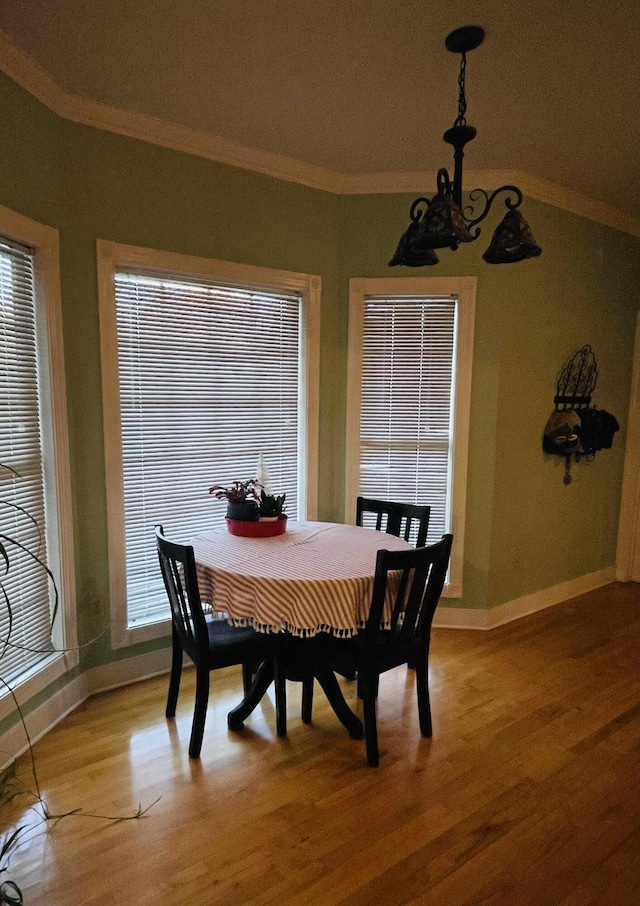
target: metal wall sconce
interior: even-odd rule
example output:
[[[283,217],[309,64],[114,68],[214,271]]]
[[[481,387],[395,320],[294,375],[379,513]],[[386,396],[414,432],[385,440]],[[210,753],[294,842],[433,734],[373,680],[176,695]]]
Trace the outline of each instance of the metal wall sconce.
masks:
[[[591,346],[585,345],[572,356],[562,369],[556,385],[555,410],[549,418],[544,430],[542,447],[544,452],[565,457],[564,484],[570,484],[572,479],[570,472],[572,456],[578,463],[583,455],[590,461],[598,450],[611,448],[614,434],[620,429],[617,420],[608,412],[590,406],[598,375],[596,359]]]
[[[496,197],[501,193],[507,193],[504,201],[507,212],[494,233],[489,247],[482,257],[489,264],[512,263],[539,256],[541,251],[519,209],[523,199],[522,191],[514,185],[503,185],[489,195],[484,189],[474,189],[470,194],[471,205],[462,207],[464,146],[476,137],[476,129],[466,123],[466,97],[465,92],[466,54],[480,45],[484,40],[485,32],[480,26],[466,26],[449,33],[444,44],[450,52],[461,54],[459,86],[458,115],[453,126],[444,133],[443,140],[454,147],[454,171],[453,182],[446,168],[439,169],[437,176],[437,193],[431,200],[425,197],[416,198],[410,209],[411,224],[400,240],[396,251],[389,264],[416,267],[438,264],[438,258],[434,250],[440,248],[457,249],[460,243],[473,242],[481,232],[477,225],[485,219]],[[476,213],[476,206],[482,199],[484,204],[480,212]]]

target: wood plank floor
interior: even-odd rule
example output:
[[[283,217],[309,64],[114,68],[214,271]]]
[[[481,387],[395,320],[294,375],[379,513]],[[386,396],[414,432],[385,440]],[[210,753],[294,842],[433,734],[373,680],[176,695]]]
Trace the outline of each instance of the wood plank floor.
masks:
[[[72,816],[34,829],[35,836],[13,856],[10,875],[23,889],[27,906],[110,906],[184,903],[193,906],[370,906],[496,904],[514,906],[628,906],[640,892],[639,797],[640,586],[615,584],[490,632],[434,630],[430,670],[435,737],[420,739],[412,676],[404,667],[382,677],[379,702],[380,768],[366,767],[363,742],[349,739],[316,687],[313,726],[300,722],[300,688],[289,683],[288,739],[277,739],[272,698],[266,699],[238,734],[226,730],[226,713],[242,696],[239,668],[214,674],[201,761],[186,756],[193,701],[193,677],[185,676],[175,723],[163,718],[167,680],[163,677],[94,697],[34,746],[42,792],[53,814],[80,808],[86,813],[124,815],[157,801],[144,818],[113,824],[99,818]],[[344,682],[345,695],[357,710],[355,684]],[[28,783],[28,759],[22,758],[21,774]]]

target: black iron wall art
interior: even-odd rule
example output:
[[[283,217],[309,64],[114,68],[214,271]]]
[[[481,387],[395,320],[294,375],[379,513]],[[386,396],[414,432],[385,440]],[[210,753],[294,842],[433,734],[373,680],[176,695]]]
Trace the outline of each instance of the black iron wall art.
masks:
[[[548,453],[565,457],[564,483],[569,484],[572,479],[570,469],[572,460],[579,462],[582,456],[591,461],[598,450],[611,448],[614,435],[620,428],[613,414],[590,405],[597,381],[598,374],[595,356],[590,346],[586,344],[572,356],[562,370],[556,386],[555,410],[548,419],[543,436],[543,450]]]

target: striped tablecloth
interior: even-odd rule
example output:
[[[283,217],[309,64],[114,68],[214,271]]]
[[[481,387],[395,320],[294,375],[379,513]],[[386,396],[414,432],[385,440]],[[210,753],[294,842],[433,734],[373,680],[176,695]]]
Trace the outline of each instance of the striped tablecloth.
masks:
[[[214,610],[226,612],[234,625],[252,625],[261,632],[288,631],[296,636],[311,637],[320,632],[328,632],[338,636],[351,636],[364,626],[370,604],[377,551],[381,549],[408,549],[411,545],[395,536],[356,526],[317,522],[296,522],[289,520],[286,533],[272,538],[244,538],[232,535],[223,527],[197,535],[188,542],[193,545],[202,600],[211,604]]]

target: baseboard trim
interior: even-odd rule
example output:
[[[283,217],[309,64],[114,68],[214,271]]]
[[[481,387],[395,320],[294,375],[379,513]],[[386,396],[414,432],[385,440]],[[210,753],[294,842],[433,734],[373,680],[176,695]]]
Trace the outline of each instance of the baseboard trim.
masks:
[[[115,661],[89,670],[86,675],[90,695],[107,691],[167,673],[169,672],[171,664],[171,648],[165,648],[135,657]]]
[[[25,721],[31,742],[35,743],[92,695],[168,673],[171,660],[171,649],[165,648],[135,657],[123,659],[88,670],[62,688],[43,704],[28,714]],[[615,581],[615,567],[610,567],[501,604],[489,610],[479,610],[460,608],[438,607],[433,627],[476,630],[488,630],[516,620],[611,583]],[[28,750],[28,743],[22,724],[18,723],[5,732],[0,740],[0,770]]]
[[[171,654],[170,648],[92,668],[70,682],[52,696],[44,703],[26,715],[25,722],[28,734],[32,744],[45,735],[91,696],[106,691],[166,673],[170,670]],[[23,724],[19,722],[0,736],[0,771],[27,751],[29,745]]]
[[[488,610],[474,610],[466,608],[450,608],[438,606],[433,623],[434,628],[450,628],[480,630],[488,630],[516,620],[611,583],[615,581],[615,566],[600,570],[504,603]]]
[[[74,679],[53,695],[48,700],[25,716],[25,723],[29,738],[25,735],[25,728],[20,720],[2,735],[0,743],[0,770],[5,768],[29,749],[29,740],[34,744],[83,703],[89,696],[86,673]]]

